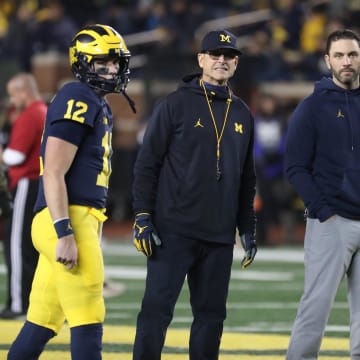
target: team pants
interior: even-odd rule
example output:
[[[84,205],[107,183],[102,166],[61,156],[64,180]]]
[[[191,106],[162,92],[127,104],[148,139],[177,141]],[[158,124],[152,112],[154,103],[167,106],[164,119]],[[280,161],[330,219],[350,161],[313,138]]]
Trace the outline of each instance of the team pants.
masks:
[[[301,299],[296,319],[293,327],[286,360],[313,360],[318,358],[319,350],[331,308],[341,281],[347,274],[348,298],[350,313],[350,344],[351,360],[360,360],[360,255],[359,251],[360,245],[360,221],[349,220],[339,216],[335,216],[322,223],[315,219],[308,219],[306,229],[304,248],[305,252],[304,264],[305,268],[305,277],[304,292]]]
[[[104,302],[102,294],[104,277],[104,271],[102,251],[100,245],[99,236],[104,215],[99,211],[88,207],[71,205],[69,209],[72,224],[78,249],[78,265],[70,270],[56,261],[56,248],[57,238],[48,209],[46,208],[35,215],[32,228],[33,243],[40,254],[30,297],[30,304],[27,316],[27,320],[33,323],[51,329],[57,334],[66,319],[70,328],[83,325],[103,322],[105,314]]]
[[[7,222],[5,229],[4,246],[5,260],[7,268],[8,293],[7,294],[6,307],[15,312],[26,313],[29,303],[29,295],[34,274],[38,259],[38,254],[33,245],[31,237],[31,225],[34,214],[33,209],[36,199],[38,188],[38,180],[31,180],[24,178],[18,182],[16,187],[12,193],[14,205],[12,213]]]
[[[133,360],[160,360],[167,329],[172,319],[175,305],[186,277],[188,282],[190,293],[190,301],[193,314],[193,322],[191,327],[189,349],[191,360],[218,360],[219,349],[223,328],[223,323],[226,317],[226,303],[233,256],[233,244],[219,244],[203,241],[199,241],[181,237],[162,234],[162,246],[155,249],[155,254],[147,261],[147,271],[146,286],[140,313],[138,314],[136,334],[133,352]]]

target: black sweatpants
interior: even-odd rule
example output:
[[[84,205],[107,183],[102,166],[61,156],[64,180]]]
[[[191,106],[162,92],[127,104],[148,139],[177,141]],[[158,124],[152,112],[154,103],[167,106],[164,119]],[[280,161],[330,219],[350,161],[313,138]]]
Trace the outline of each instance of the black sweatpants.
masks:
[[[33,210],[36,199],[38,188],[38,180],[30,180],[24,177],[18,183],[12,194],[14,203],[13,211],[7,222],[5,227],[4,246],[5,257],[7,269],[7,294],[6,307],[16,312],[26,312],[29,304],[29,296],[31,289],[32,282],[38,259],[38,253],[32,244],[31,233],[31,225],[34,214]]]
[[[226,317],[226,304],[233,257],[233,245],[215,243],[161,234],[162,246],[155,249],[155,254],[148,259],[146,285],[141,310],[138,316],[136,334],[133,353],[133,360],[160,360],[167,329],[172,319],[175,305],[186,277],[188,282],[190,293],[190,300],[193,316],[193,322],[191,326],[189,349],[190,360],[217,360],[223,328],[223,323]]]

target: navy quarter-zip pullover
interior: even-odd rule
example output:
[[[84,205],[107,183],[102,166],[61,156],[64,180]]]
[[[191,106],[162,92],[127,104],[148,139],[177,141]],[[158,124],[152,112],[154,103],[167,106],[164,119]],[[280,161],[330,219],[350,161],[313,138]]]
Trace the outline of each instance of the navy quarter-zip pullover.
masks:
[[[177,90],[162,99],[156,107],[149,121],[134,169],[135,179],[133,186],[133,206],[136,213],[145,211],[151,213],[154,224],[159,233],[163,232],[181,235],[191,238],[223,243],[234,243],[236,227],[241,233],[255,233],[255,216],[253,205],[256,181],[253,156],[254,121],[248,108],[242,100],[232,94],[230,107],[226,125],[220,144],[220,160],[221,180],[216,179],[216,160],[217,140],[214,126],[203,89],[199,84],[200,74],[194,74],[184,78]],[[220,134],[226,111],[226,101],[229,97],[228,90],[224,87],[216,90],[207,89],[208,96],[217,125]]]
[[[286,174],[288,179],[303,200],[307,209],[309,217],[318,219],[322,222],[335,214],[352,219],[360,219],[360,163],[356,161],[360,156],[360,89],[348,90],[339,87],[329,78],[324,78],[316,83],[313,93],[306,98],[298,105],[289,121],[289,128],[287,136],[287,144],[292,144],[286,148],[285,166]]]

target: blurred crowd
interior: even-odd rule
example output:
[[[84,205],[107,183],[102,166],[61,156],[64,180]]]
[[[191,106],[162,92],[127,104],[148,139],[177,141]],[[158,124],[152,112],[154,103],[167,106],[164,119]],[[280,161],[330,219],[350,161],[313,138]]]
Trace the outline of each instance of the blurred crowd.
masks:
[[[112,26],[124,36],[125,40],[131,35],[154,30],[162,33],[161,41],[150,46],[144,43],[130,48],[132,55],[148,55],[149,59],[145,66],[133,70],[132,78],[148,81],[167,76],[177,81],[179,72],[185,71],[184,65],[187,54],[192,56],[198,47],[196,32],[205,23],[215,19],[220,19],[243,13],[267,9],[272,16],[244,25],[232,24],[229,29],[237,35],[244,52],[232,84],[236,93],[249,103],[255,116],[256,132],[255,150],[258,178],[257,208],[259,219],[259,242],[271,244],[291,235],[302,240],[302,234],[295,236],[294,228],[303,229],[303,208],[283,177],[284,140],[289,116],[296,104],[284,102],[280,97],[260,90],[262,82],[287,82],[306,81],[313,82],[328,74],[323,58],[325,37],[335,29],[347,27],[357,31],[360,25],[360,1],[356,0],[162,0],[15,0],[1,0],[0,5],[0,58],[2,63],[12,64],[19,71],[32,71],[32,59],[34,55],[50,51],[67,55],[70,40],[81,27],[89,23],[103,23]],[[114,168],[110,209],[110,214],[116,222],[132,218],[130,189],[132,168],[138,144],[132,148],[120,149],[114,153]],[[11,117],[7,109],[2,109],[2,118]],[[150,107],[141,121],[146,122]],[[291,229],[287,231],[288,224],[292,224]]]
[[[159,29],[166,33],[166,44],[161,43],[161,49],[167,44],[178,51],[191,51],[197,46],[195,34],[200,25],[207,21],[242,13],[265,9],[271,10],[272,15],[269,19],[245,26],[233,27],[232,31],[240,37],[247,37],[245,45],[248,54],[258,58],[255,65],[257,70],[253,81],[287,80],[302,76],[311,80],[316,79],[324,70],[319,58],[324,45],[324,39],[329,32],[338,27],[358,27],[360,23],[360,5],[358,0],[142,0],[76,0],[1,0],[0,5],[0,55],[18,62],[24,71],[31,70],[31,55],[49,50],[67,52],[67,46],[74,33],[87,23],[99,22],[108,24],[124,35]]]

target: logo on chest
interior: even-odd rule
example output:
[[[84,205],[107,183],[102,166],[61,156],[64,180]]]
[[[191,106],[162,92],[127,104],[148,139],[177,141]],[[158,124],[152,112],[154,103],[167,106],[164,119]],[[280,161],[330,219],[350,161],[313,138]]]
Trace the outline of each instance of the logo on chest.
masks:
[[[244,124],[240,123],[235,122],[234,124],[235,128],[234,127],[235,132],[237,132],[241,134],[243,134],[243,125]]]
[[[199,118],[194,125],[195,128],[200,127],[204,128],[203,127],[205,126],[201,123],[201,119]]]
[[[345,117],[344,114],[343,114],[341,109],[339,109],[337,114],[337,118],[344,118]]]

